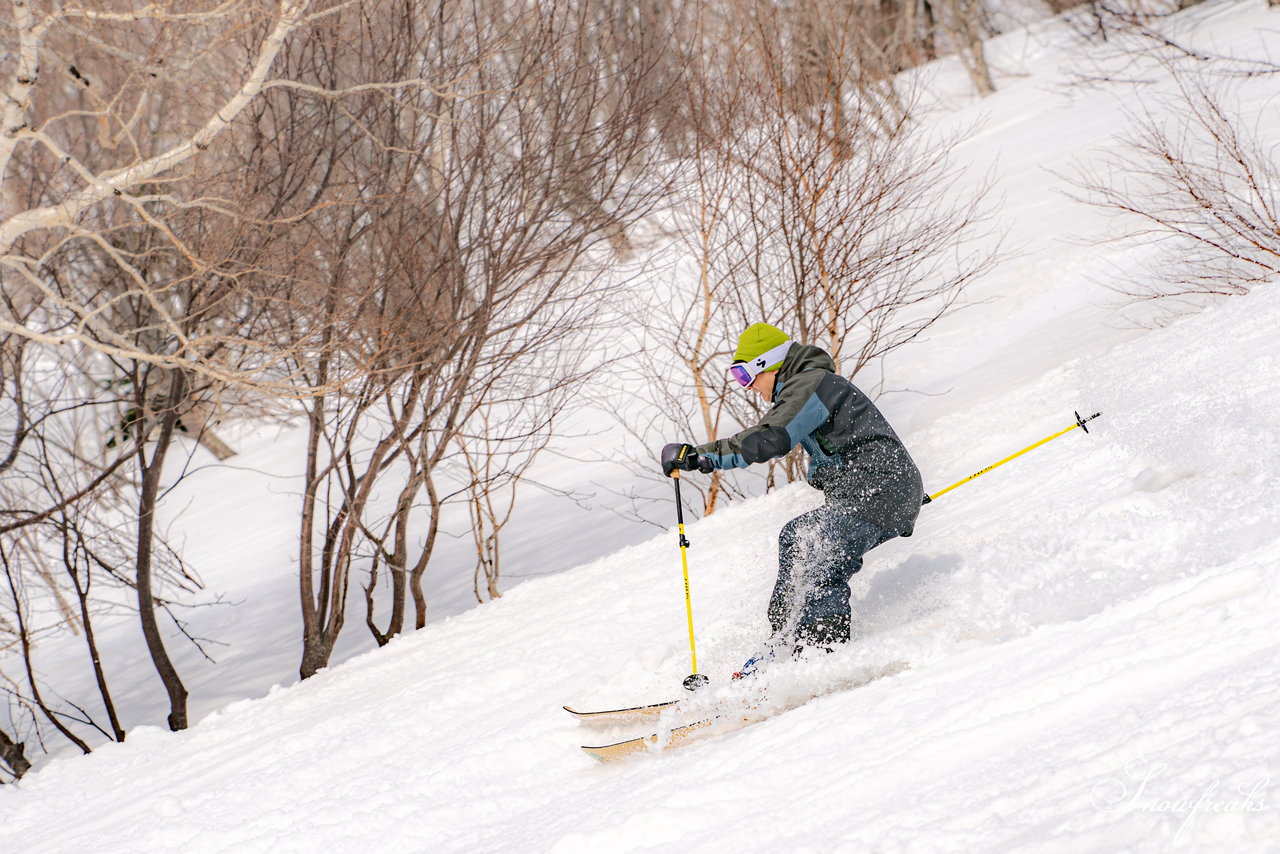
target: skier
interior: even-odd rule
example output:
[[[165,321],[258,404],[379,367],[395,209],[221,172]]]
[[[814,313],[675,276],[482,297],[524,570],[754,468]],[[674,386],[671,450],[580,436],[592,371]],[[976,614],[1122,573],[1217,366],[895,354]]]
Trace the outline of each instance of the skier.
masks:
[[[808,482],[825,493],[825,505],[788,521],[779,537],[779,571],[767,612],[773,632],[764,650],[746,663],[735,678],[751,674],[760,662],[786,650],[797,656],[806,647],[828,650],[850,639],[849,577],[860,570],[864,553],[897,536],[910,536],[924,497],[920,472],[895,432],[867,396],[836,372],[832,357],[818,346],[796,344],[783,331],[764,323],[755,323],[742,332],[729,372],[740,385],[757,393],[771,407],[759,423],[729,438],[698,445],[675,443],[664,445],[661,456],[662,472],[669,477],[675,469],[704,472],[741,467],[782,457],[798,444],[809,454]]]

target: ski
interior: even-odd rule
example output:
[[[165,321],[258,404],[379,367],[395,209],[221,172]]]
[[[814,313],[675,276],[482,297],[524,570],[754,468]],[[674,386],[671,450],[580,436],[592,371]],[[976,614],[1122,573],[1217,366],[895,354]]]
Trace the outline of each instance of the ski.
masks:
[[[679,746],[690,734],[714,724],[719,718],[712,718],[673,728],[665,732],[652,734],[606,745],[592,746],[583,745],[581,749],[599,762],[606,763],[620,760],[646,750],[652,745],[661,743],[661,749],[669,750]]]
[[[666,702],[608,710],[590,711],[584,711],[575,709],[566,705],[562,707],[581,722],[619,723],[634,720],[647,720],[655,717],[663,711],[674,707],[679,703],[678,699]]]
[[[895,675],[909,668],[909,663],[902,661],[894,661],[882,666],[873,668],[856,677],[844,680],[813,696],[796,700],[769,711],[760,711],[758,706],[754,705],[734,711],[727,710],[712,717],[647,735],[603,745],[582,745],[580,749],[601,763],[618,761],[649,750],[652,745],[664,751],[672,750],[685,744],[693,733],[715,726],[717,731],[724,732],[741,729],[803,705],[816,697],[860,687],[885,677]],[[678,703],[671,702],[595,714],[642,713],[651,711],[655,714]],[[571,713],[580,714],[566,707]]]

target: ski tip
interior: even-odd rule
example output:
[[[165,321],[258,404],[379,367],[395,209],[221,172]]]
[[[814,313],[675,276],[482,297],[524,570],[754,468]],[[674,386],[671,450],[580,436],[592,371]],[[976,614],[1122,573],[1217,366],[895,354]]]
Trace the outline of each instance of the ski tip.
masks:
[[[580,747],[585,753],[601,764],[608,764],[641,753],[646,752],[647,744],[657,742],[657,736],[653,735],[607,745],[592,746],[584,745]]]

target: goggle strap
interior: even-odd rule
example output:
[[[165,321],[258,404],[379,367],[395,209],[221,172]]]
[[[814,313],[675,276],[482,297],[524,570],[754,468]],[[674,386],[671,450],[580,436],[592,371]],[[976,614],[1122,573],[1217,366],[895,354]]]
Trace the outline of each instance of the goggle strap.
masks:
[[[784,360],[794,341],[788,340],[762,354],[758,357],[747,362],[748,368],[753,378],[770,366]]]

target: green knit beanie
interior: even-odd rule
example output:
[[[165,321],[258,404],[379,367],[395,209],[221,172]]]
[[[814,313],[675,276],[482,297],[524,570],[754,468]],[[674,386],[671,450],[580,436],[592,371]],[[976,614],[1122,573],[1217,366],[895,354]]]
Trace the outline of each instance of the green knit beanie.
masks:
[[[753,324],[743,331],[739,337],[737,349],[734,354],[734,362],[747,362],[788,341],[790,337],[772,325],[761,322]],[[774,370],[781,367],[782,361],[769,367],[763,370]]]

